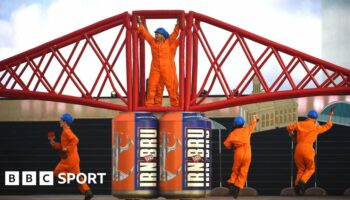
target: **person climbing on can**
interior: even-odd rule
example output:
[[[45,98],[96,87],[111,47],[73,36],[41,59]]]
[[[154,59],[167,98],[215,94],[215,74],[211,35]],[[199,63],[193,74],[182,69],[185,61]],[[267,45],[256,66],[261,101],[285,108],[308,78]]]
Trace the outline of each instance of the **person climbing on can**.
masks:
[[[176,82],[176,71],[172,69],[171,52],[171,48],[172,44],[176,42],[177,37],[179,33],[179,27],[178,20],[173,32],[171,35],[163,28],[159,28],[155,30],[155,38],[151,35],[143,24],[140,17],[137,17],[139,26],[138,28],[140,33],[150,45],[152,54],[152,59],[150,73],[149,77],[147,95],[145,104],[148,106],[155,106],[155,97],[157,88],[160,80],[163,80],[169,94],[171,106],[179,106],[178,94],[178,90]]]
[[[309,179],[315,171],[315,160],[314,162],[315,155],[315,151],[313,145],[316,140],[318,135],[324,133],[329,130],[332,126],[332,117],[335,111],[332,109],[329,114],[328,120],[326,124],[322,125],[318,125],[316,120],[319,114],[314,110],[310,110],[305,121],[298,122],[287,125],[287,130],[291,138],[295,140],[296,144],[294,156],[295,163],[297,167],[297,176],[295,180],[295,185],[294,189],[297,195],[304,195],[305,189],[305,185]]]
[[[251,123],[247,127],[243,127],[245,122],[241,116],[235,117],[233,121],[233,131],[229,135],[224,142],[224,146],[228,149],[234,148],[234,159],[231,176],[227,181],[229,185],[234,198],[237,198],[240,190],[243,188],[248,176],[249,167],[251,162],[251,148],[250,141],[251,135],[254,130],[257,123],[260,119],[255,115],[253,115]]]
[[[78,146],[79,140],[77,136],[73,132],[70,127],[73,123],[73,118],[70,114],[66,113],[60,117],[59,125],[62,129],[61,138],[61,142],[59,143],[54,141],[54,138],[51,133],[48,134],[52,135],[49,137],[51,146],[55,149],[60,151],[60,155],[61,159],[54,171],[54,177],[58,177],[59,174],[64,173],[65,175],[68,173],[73,173],[76,175],[80,173],[80,159],[78,151]],[[89,187],[86,183],[81,183],[83,184],[78,183],[78,186],[81,193],[85,195],[85,200],[89,200],[93,198],[93,194]]]

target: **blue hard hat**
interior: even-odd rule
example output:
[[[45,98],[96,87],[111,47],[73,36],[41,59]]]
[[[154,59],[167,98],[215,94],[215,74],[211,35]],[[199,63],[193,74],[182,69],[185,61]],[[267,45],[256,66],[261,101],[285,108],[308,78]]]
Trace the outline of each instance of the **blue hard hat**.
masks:
[[[70,113],[66,113],[64,114],[59,118],[62,120],[66,122],[67,122],[67,124],[71,125],[71,123],[72,125],[74,120],[72,116],[73,115],[68,114]]]
[[[307,116],[309,117],[307,118],[317,119],[318,118],[318,114],[315,110],[311,110],[309,111]]]
[[[240,116],[236,117],[235,117],[233,121],[233,124],[235,127],[239,126],[243,126],[245,122],[243,118]]]
[[[164,28],[160,27],[161,28],[157,28],[155,32],[155,33],[159,33],[159,34],[163,35],[164,38],[167,39],[169,38],[169,34]]]

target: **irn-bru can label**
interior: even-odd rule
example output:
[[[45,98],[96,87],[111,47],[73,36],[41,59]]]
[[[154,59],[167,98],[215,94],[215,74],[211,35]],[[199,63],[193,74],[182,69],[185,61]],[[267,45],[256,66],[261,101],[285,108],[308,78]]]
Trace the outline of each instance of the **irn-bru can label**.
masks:
[[[160,124],[159,128],[160,138],[159,150],[160,158],[160,191],[182,191],[182,181],[183,177],[182,172],[182,154],[183,150],[182,143],[182,113],[180,112],[166,113],[160,120]]]
[[[183,129],[184,141],[183,162],[184,174],[186,175],[183,180],[183,190],[206,190],[206,178],[207,174],[206,165],[206,129],[207,123],[205,119],[201,115],[197,113],[183,113]]]
[[[121,113],[112,120],[112,182],[112,190],[120,190],[125,191],[130,190],[134,190],[134,174],[135,156],[135,145],[134,125],[134,113]]]
[[[184,194],[192,195],[193,194],[197,195],[199,191],[204,191],[210,188],[210,137],[211,129],[209,125],[208,120],[198,113],[185,113],[175,112],[165,114],[160,120],[160,190],[161,194],[168,194],[174,196],[173,194],[179,195]]]
[[[204,116],[203,116],[205,119],[207,124],[206,127],[206,131],[205,138],[206,136],[205,151],[205,167],[206,169],[205,187],[207,191],[212,189],[211,186],[211,178],[210,178],[212,175],[212,160],[211,141],[212,137],[211,139],[212,130],[211,123],[210,119],[209,119]]]
[[[157,138],[158,120],[150,113],[135,113],[131,112],[129,113],[122,113],[113,119],[112,124],[112,145],[113,149],[112,158],[112,190],[116,196],[124,192],[128,191],[136,193],[141,190],[144,191],[148,190],[157,192]]]
[[[135,113],[135,132],[136,138],[134,139],[138,142],[134,145],[137,150],[135,152],[136,162],[136,166],[135,171],[137,176],[135,178],[135,190],[147,190],[152,189],[157,190],[157,177],[158,171],[157,162],[158,162],[157,158],[158,138],[157,140],[158,120],[152,114],[148,113]]]

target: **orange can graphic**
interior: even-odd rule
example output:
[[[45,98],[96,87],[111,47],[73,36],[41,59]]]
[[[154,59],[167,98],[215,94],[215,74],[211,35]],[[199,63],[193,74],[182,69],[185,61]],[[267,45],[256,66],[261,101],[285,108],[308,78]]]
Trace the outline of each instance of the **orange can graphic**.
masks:
[[[160,118],[159,133],[159,154],[160,158],[159,181],[159,195],[168,198],[183,198],[204,197],[209,187],[210,189],[210,178],[209,174],[211,165],[210,160],[210,132],[211,129],[209,121],[199,113],[179,112],[173,112],[171,113],[167,113],[162,117]]]
[[[157,179],[158,173],[157,161],[158,139],[158,120],[150,113],[140,113],[128,112],[126,113],[122,113],[115,117],[112,121],[112,194],[119,198],[153,198],[157,196],[157,191],[158,183]]]

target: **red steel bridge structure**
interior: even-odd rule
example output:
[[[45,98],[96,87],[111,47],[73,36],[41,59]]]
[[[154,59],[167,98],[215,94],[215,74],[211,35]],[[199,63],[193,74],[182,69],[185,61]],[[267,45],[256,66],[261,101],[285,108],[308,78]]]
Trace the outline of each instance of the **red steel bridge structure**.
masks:
[[[206,111],[259,102],[300,97],[327,95],[350,95],[350,70],[317,58],[272,41],[237,27],[193,11],[187,13],[182,10],[139,10],[131,13],[125,12],[98,22],[4,60],[0,61],[0,96],[7,98],[44,100],[77,104],[122,111],[150,111],[154,112],[171,111]],[[140,16],[143,22],[154,19],[180,19],[180,42],[177,59],[177,64],[179,83],[180,107],[144,107],[146,88],[146,70],[150,64],[146,62],[147,45],[138,33],[136,16]],[[255,76],[261,84],[263,92],[249,95],[250,86]],[[106,90],[112,91],[118,101],[112,102],[102,97]],[[219,90],[223,97],[218,101],[209,100],[208,96]],[[209,36],[213,29],[218,36],[214,40],[210,40]],[[108,39],[103,39],[102,35],[109,35]],[[276,73],[272,76],[267,69]],[[94,68],[94,73],[88,70]]]

